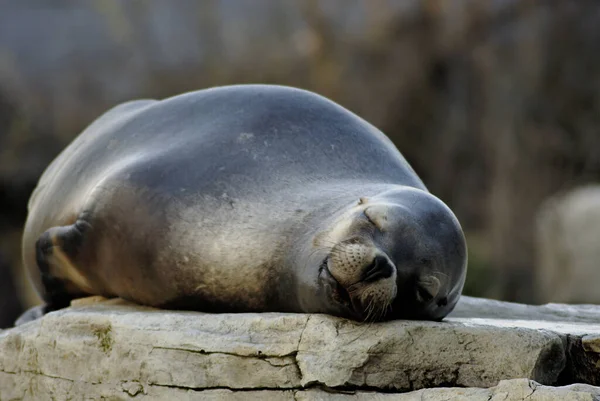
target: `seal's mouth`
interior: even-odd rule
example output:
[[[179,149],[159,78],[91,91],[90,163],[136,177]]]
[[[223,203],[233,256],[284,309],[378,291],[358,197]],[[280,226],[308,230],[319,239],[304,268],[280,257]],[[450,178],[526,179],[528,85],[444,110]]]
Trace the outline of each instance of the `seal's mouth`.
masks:
[[[336,261],[335,256],[328,255],[321,263],[319,269],[319,279],[324,292],[336,307],[336,311],[340,316],[360,321],[378,321],[387,319],[397,294],[396,271],[394,266],[386,259],[376,256],[370,264],[364,267],[354,276],[359,280],[349,285],[343,285],[333,273],[331,269],[340,268],[333,263],[337,263],[343,266],[344,261]],[[355,261],[350,255],[351,263]],[[342,267],[342,278],[345,272]]]
[[[328,266],[329,256],[327,256],[323,261],[320,266],[319,271],[319,276],[323,279],[326,286],[329,290],[331,298],[337,303],[346,309],[350,313],[353,315],[357,315],[359,311],[356,311],[351,300],[351,298],[348,292],[334,277],[329,270]]]

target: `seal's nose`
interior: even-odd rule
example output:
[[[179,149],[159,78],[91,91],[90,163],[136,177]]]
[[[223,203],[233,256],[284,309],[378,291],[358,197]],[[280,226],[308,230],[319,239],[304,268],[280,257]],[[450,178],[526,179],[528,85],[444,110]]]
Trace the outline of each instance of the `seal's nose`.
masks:
[[[391,263],[386,257],[381,255],[377,255],[373,260],[363,271],[361,275],[361,281],[366,282],[373,282],[382,279],[391,277],[394,271],[394,267]]]

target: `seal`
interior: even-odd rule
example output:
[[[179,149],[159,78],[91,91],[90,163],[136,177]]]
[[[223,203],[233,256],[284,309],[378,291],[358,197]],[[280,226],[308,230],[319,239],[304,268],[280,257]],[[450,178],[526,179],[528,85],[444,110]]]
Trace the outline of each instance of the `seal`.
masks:
[[[460,224],[448,206],[431,194],[391,141],[379,130],[346,109],[315,93],[289,87],[265,85],[235,85],[195,91],[163,100],[137,100],[114,107],[90,125],[46,169],[32,195],[23,238],[23,261],[45,304],[22,318],[21,322],[69,305],[74,298],[96,295],[121,298],[149,306],[215,312],[290,312],[323,313],[359,320],[374,321],[403,318],[440,320],[448,314],[459,299],[466,275],[466,244]]]

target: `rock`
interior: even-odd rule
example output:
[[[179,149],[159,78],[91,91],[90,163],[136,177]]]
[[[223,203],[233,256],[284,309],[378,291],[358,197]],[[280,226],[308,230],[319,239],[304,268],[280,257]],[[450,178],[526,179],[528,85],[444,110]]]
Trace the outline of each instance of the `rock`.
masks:
[[[52,313],[40,320],[4,333],[0,342],[1,366],[3,371],[17,374],[22,371],[37,372],[46,376],[92,383],[119,383],[125,380],[153,385],[187,388],[229,388],[233,389],[296,388],[318,385],[330,387],[369,387],[404,391],[421,388],[448,385],[487,387],[495,385],[500,379],[525,377],[544,383],[555,383],[566,362],[561,337],[555,333],[530,329],[517,329],[455,323],[416,322],[398,321],[380,324],[364,325],[323,315],[283,314],[207,314],[165,311],[107,302]],[[496,356],[494,362],[489,364],[489,354]]]
[[[583,187],[551,198],[542,206],[537,219],[537,266],[535,284],[536,282],[540,300],[570,303],[589,303],[600,304],[600,292],[597,287],[600,280],[600,271],[599,267],[600,253],[600,185]]]
[[[507,328],[511,327],[520,328],[527,327],[533,329],[551,331],[560,334],[564,341],[564,350],[566,357],[566,364],[558,379],[557,383],[564,384],[578,382],[600,385],[600,376],[598,372],[600,364],[600,306],[592,305],[581,305],[549,304],[538,306],[520,304],[463,296],[455,309],[447,320],[454,322],[475,323]]]
[[[500,301],[466,296],[461,296],[457,305],[451,313],[449,318],[488,319],[498,325],[500,321],[512,322],[518,325],[536,325],[541,328],[543,326],[548,329],[561,331],[561,326],[551,322],[561,322],[566,325],[561,332],[566,333],[596,331],[600,329],[600,306],[594,305],[572,305],[551,303],[539,306]]]
[[[51,394],[61,400],[69,394],[85,395],[87,400],[129,400],[134,396],[136,400],[145,401],[175,399],[179,401],[204,400],[215,401],[219,400],[248,401],[254,400],[293,401],[319,401],[323,400],[336,401],[352,400],[357,401],[365,400],[398,401],[445,401],[449,400],[480,401],[500,400],[507,401],[527,400],[534,401],[580,401],[600,399],[600,388],[582,384],[559,387],[544,386],[527,379],[517,379],[502,381],[496,386],[491,388],[445,388],[425,389],[408,393],[377,393],[373,391],[339,391],[314,388],[303,390],[261,390],[237,391],[222,389],[191,389],[150,386],[144,388],[140,383],[134,383],[137,392],[126,391],[128,383],[119,386],[78,382],[62,382],[55,378],[48,378],[30,374],[26,377],[28,389],[38,392],[33,396],[12,376],[3,381],[6,374],[0,373],[0,383],[9,383],[14,386],[3,393],[11,400],[28,400],[49,398]]]
[[[519,400],[542,401],[571,401],[596,400],[600,395],[600,388],[586,385],[576,385],[561,387],[554,387],[544,386],[528,379],[514,379],[512,380],[502,381],[496,386],[488,389],[476,388],[447,388],[425,389],[405,394],[376,394],[377,400],[386,401],[445,401],[450,400],[473,401],[488,401],[492,400],[515,401]],[[295,400],[302,401],[331,400],[373,400],[375,395],[371,392],[363,392],[359,391],[352,394],[337,394],[333,395],[319,390],[309,390],[295,392]]]
[[[361,324],[325,315],[283,314],[213,314],[161,310],[133,305],[120,300],[80,302],[69,308],[49,314],[41,319],[0,333],[0,399],[80,398],[83,393],[89,398],[192,399],[200,394],[209,399],[249,398],[254,399],[334,399],[341,398],[366,399],[379,390],[388,393],[381,399],[443,399],[451,394],[464,394],[465,399],[481,399],[501,393],[516,397],[535,392],[537,399],[589,399],[597,388],[548,388],[540,385],[567,384],[577,381],[594,382],[597,371],[593,359],[600,349],[600,325],[592,316],[600,314],[600,308],[570,306],[570,316],[561,305],[536,307],[463,297],[454,314],[444,322],[398,321],[373,324]],[[394,394],[421,389],[455,386],[472,389],[434,389],[404,395]],[[483,314],[485,308],[498,313]]]

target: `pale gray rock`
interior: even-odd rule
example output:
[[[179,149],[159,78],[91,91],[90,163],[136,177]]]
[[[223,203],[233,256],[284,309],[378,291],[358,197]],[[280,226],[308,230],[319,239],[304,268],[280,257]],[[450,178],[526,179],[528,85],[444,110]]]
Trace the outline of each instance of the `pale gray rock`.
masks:
[[[500,320],[507,320],[530,321],[547,322],[548,327],[555,329],[557,325],[549,322],[559,322],[570,325],[567,331],[572,332],[579,324],[583,324],[584,331],[588,333],[591,328],[596,332],[600,327],[600,306],[596,305],[577,304],[579,305],[550,303],[543,305],[530,305],[466,296],[461,296],[457,305],[449,316],[453,318],[476,318]]]
[[[79,305],[49,314],[38,320],[0,333],[0,400],[70,399],[151,400],[237,399],[312,400],[349,399],[413,400],[483,399],[591,400],[598,395],[598,388],[583,384],[564,387],[548,386],[582,381],[593,384],[598,371],[596,365],[600,347],[600,329],[591,320],[596,310],[572,306],[570,317],[561,304],[537,307],[464,297],[453,315],[443,322],[400,321],[372,324],[362,324],[324,315],[284,314],[213,314],[160,310],[134,305],[118,300]]]
[[[231,400],[236,401],[270,400],[277,401],[363,401],[371,400],[388,401],[447,401],[452,400],[475,401],[492,401],[496,400],[511,401],[529,400],[534,401],[591,401],[600,399],[600,388],[581,384],[559,387],[544,386],[527,379],[514,379],[500,382],[497,386],[489,388],[440,388],[426,389],[405,393],[379,393],[375,391],[362,391],[324,390],[315,388],[292,390],[261,390],[239,391],[224,389],[189,389],[170,387],[149,386],[145,387],[138,383],[125,382],[122,386],[102,383],[96,384],[80,382],[73,382],[31,374],[26,374],[18,378],[0,372],[0,383],[12,385],[1,393],[9,400],[22,400],[26,401],[55,398],[64,399],[70,395],[76,399],[99,400],[123,401],[133,399],[143,401],[175,400],[184,401],[206,400],[211,401]],[[27,380],[27,389],[22,384],[22,380]]]
[[[564,383],[584,382],[600,386],[600,376],[599,372],[600,362],[600,305],[583,305],[549,304],[538,306],[513,303],[493,300],[462,296],[455,309],[446,320],[450,322],[461,322],[465,324],[480,324],[508,328],[526,328],[550,331],[559,334],[563,339],[566,358],[566,365],[559,378],[559,382]]]
[[[590,185],[562,194],[556,195],[544,203],[537,217],[536,237],[537,251],[536,275],[535,284],[540,300],[544,302],[585,303],[600,304],[600,292],[597,287],[600,280],[600,185]]]
[[[302,384],[321,383],[330,387],[344,386],[369,387],[405,390],[446,385],[489,387],[496,384],[500,379],[526,377],[546,383],[553,383],[564,366],[565,358],[560,337],[554,333],[527,329],[500,328],[460,323],[409,322],[399,321],[367,326],[359,326],[349,321],[333,319],[326,316],[315,315],[310,318],[297,356],[298,364],[302,373]]]
[[[371,400],[390,401],[446,401],[450,400],[473,401],[519,401],[523,400],[534,401],[572,401],[597,400],[600,396],[600,388],[586,385],[575,385],[560,387],[544,386],[527,379],[515,379],[500,382],[497,386],[490,388],[445,388],[425,389],[403,394],[385,394],[369,392],[357,392],[353,394],[332,394],[317,390],[300,391],[296,393],[296,400],[301,401],[344,401],[348,400],[363,401]]]

